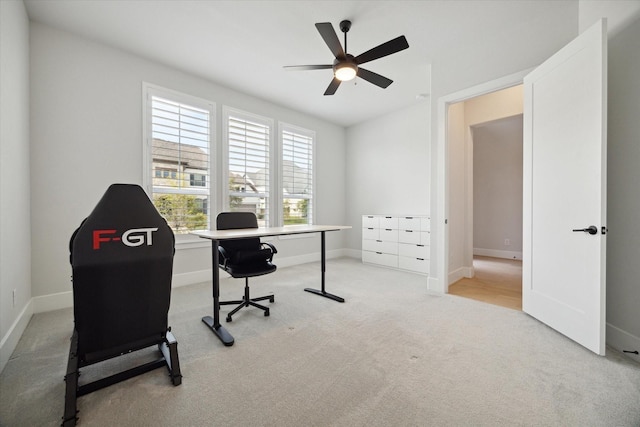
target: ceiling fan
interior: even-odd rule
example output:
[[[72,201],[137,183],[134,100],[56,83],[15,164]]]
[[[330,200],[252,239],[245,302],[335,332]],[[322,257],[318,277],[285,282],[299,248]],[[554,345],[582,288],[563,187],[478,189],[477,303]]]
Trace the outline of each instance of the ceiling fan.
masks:
[[[387,42],[377,46],[355,57],[347,52],[347,33],[351,27],[351,20],[342,20],[339,27],[344,34],[344,51],[331,23],[327,22],[314,24],[319,33],[335,57],[332,65],[309,65],[285,66],[284,68],[290,70],[306,70],[333,69],[334,77],[323,95],[333,95],[337,90],[341,82],[351,80],[357,76],[369,82],[382,88],[387,88],[393,81],[383,76],[360,67],[361,64],[384,57],[408,48],[409,46],[405,36],[400,36]]]

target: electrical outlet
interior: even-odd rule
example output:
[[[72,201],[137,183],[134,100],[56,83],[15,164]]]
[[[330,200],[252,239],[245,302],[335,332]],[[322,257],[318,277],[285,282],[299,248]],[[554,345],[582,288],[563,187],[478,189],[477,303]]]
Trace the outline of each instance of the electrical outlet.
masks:
[[[504,245],[506,246],[510,246],[511,242],[510,244],[510,239],[506,238],[508,239],[504,239]]]

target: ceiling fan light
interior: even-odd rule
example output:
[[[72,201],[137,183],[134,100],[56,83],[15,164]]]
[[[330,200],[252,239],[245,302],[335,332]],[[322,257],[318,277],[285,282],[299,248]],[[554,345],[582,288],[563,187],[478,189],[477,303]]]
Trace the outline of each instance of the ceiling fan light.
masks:
[[[350,63],[343,63],[336,66],[335,69],[334,74],[337,79],[341,81],[347,81],[351,80],[355,78],[357,73],[357,65]]]

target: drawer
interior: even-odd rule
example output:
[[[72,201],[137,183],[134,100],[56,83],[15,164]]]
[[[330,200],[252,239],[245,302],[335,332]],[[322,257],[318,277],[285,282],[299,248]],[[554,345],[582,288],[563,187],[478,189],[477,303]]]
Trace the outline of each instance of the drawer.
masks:
[[[398,217],[388,216],[380,216],[379,219],[379,227],[382,229],[398,229]]]
[[[398,268],[398,255],[393,255],[374,252],[362,251],[362,262],[380,265],[388,267]]]
[[[362,231],[362,236],[363,240],[376,240],[380,239],[380,235],[379,230],[378,228],[363,228]]]
[[[419,217],[411,217],[407,216],[409,217],[400,217],[399,220],[399,226],[398,228],[402,230],[420,230],[421,228],[421,218]]]
[[[420,244],[426,245],[430,245],[430,232],[428,231],[422,231],[418,234],[420,234]]]
[[[406,243],[417,244],[421,243],[420,238],[421,238],[420,233],[419,231],[401,229],[400,231],[399,229],[399,234],[398,241],[401,243]]]
[[[379,236],[378,240],[380,240],[392,242],[398,242],[398,231],[397,229],[385,228],[380,228],[379,231]]]
[[[362,245],[362,250],[365,251],[378,252],[388,254],[398,255],[398,243],[379,240],[363,240]]]
[[[398,267],[401,269],[426,274],[430,273],[429,272],[430,261],[427,259],[423,259],[404,257],[398,257]]]
[[[407,257],[415,258],[430,259],[430,246],[407,244],[400,243],[398,246],[398,253],[400,256]]]
[[[430,217],[426,216],[428,217],[422,217],[421,219],[421,223],[420,230],[423,231],[430,231]]]
[[[362,227],[365,228],[379,228],[379,218],[378,216],[370,215],[364,215],[362,218]]]

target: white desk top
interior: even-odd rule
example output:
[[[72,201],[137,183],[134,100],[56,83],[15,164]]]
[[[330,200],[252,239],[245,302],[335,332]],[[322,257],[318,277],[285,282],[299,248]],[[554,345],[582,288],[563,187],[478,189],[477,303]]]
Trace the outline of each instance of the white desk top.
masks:
[[[282,227],[264,227],[248,229],[212,230],[193,231],[189,234],[212,240],[224,240],[257,237],[313,233],[328,231],[335,231],[352,228],[351,226],[329,225],[290,225]]]

